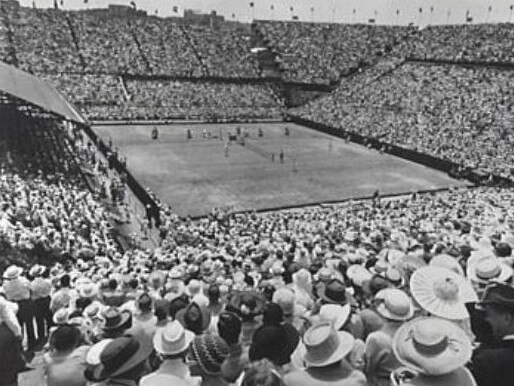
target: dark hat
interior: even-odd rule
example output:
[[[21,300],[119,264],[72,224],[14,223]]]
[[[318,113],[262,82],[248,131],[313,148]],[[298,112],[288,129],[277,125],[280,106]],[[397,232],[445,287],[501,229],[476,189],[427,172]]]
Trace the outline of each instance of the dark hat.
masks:
[[[282,308],[279,304],[275,303],[269,303],[264,307],[263,316],[263,325],[279,325],[283,322],[284,314]]]
[[[184,294],[175,298],[169,302],[168,312],[171,317],[175,318],[177,313],[181,310],[185,308],[189,305],[189,301],[188,296]]]
[[[262,294],[252,291],[238,291],[234,292],[230,298],[229,303],[230,309],[235,311],[242,319],[247,321],[252,319],[256,316],[262,313],[263,308],[265,304],[265,299]]]
[[[512,252],[512,250],[511,246],[507,243],[504,242],[500,242],[496,244],[495,249],[495,253],[497,257],[507,257],[511,256]]]
[[[478,309],[488,305],[499,305],[505,307],[510,308],[514,310],[514,288],[508,285],[501,283],[494,283],[487,286],[481,299],[477,304]]]
[[[200,307],[197,303],[193,302],[186,307],[178,311],[176,315],[176,319],[187,329],[194,332],[197,335],[201,334],[204,331],[209,327],[211,319],[211,314],[209,310],[204,307]]]
[[[346,286],[341,280],[337,279],[332,279],[325,283],[320,283],[318,287],[318,294],[320,298],[326,302],[333,304],[346,304],[348,301],[348,295],[346,291]]]
[[[132,323],[132,314],[127,310],[120,312],[116,307],[111,307],[101,312],[105,322],[103,327],[104,331],[113,331],[121,329],[127,329],[131,327]]]
[[[285,365],[291,361],[291,356],[299,344],[300,338],[298,331],[291,324],[285,323],[281,325],[266,325],[262,326],[255,331],[249,351],[249,359],[253,361],[265,358],[269,359],[275,364],[279,366]]]
[[[216,335],[203,334],[194,338],[190,345],[189,352],[193,360],[198,363],[198,364],[206,374],[217,375],[221,373],[221,366],[229,354],[229,348],[225,341],[220,337]]]
[[[108,378],[114,378],[132,369],[147,359],[153,350],[153,346],[141,344],[138,339],[132,336],[123,336],[112,340],[111,342],[107,344],[100,355],[100,365],[94,370],[93,379],[96,381]]]

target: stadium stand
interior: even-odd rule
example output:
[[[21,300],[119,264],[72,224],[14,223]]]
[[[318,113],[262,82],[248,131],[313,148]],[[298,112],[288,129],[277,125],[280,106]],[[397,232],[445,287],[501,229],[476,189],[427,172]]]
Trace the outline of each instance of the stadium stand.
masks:
[[[344,85],[333,93],[295,111],[307,119],[326,124],[403,147],[452,161],[465,167],[512,178],[513,162],[511,149],[514,144],[511,127],[514,122],[513,110],[509,107],[512,99],[513,72],[487,68],[467,68],[455,65],[427,65],[416,63],[406,63],[395,70],[384,74],[352,92]]]
[[[318,378],[356,385],[425,384],[504,386],[512,385],[512,323],[514,247],[514,190],[483,186],[381,198],[379,191],[370,199],[261,213],[237,213],[217,208],[201,219],[180,218],[152,192],[136,185],[113,146],[103,143],[80,116],[45,83],[19,70],[34,73],[56,88],[89,119],[192,119],[224,121],[280,118],[286,108],[277,91],[286,82],[325,85],[333,83],[336,90],[289,111],[290,116],[328,127],[346,136],[350,134],[453,163],[476,172],[514,179],[514,86],[512,25],[433,26],[416,32],[412,28],[259,21],[253,28],[265,38],[279,61],[283,77],[278,84],[262,77],[257,60],[249,55],[251,36],[235,29],[212,29],[139,15],[113,17],[105,11],[83,12],[6,8],[0,2],[0,59],[19,68],[0,63],[0,289],[0,384],[18,385],[18,374],[39,350],[40,384],[122,384],[126,385],[195,384],[191,378],[199,376],[206,384],[227,385],[240,380],[242,385],[261,384],[262,378],[275,385],[313,384]],[[117,213],[125,206],[125,184],[147,198],[140,234],[156,236],[158,247],[148,249],[136,231],[131,245],[121,245],[113,228]]]

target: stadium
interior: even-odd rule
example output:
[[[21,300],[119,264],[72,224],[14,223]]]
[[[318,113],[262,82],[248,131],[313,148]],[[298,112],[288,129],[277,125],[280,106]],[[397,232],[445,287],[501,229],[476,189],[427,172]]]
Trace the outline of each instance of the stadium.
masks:
[[[252,17],[251,23],[191,10],[162,17],[130,5],[110,5],[106,8],[64,9],[62,0],[50,8],[27,7],[14,0],[0,0],[0,276],[0,385],[318,385],[329,379],[340,385],[512,385],[514,347],[507,344],[514,333],[514,23],[475,23],[467,10],[464,24],[418,26],[412,23],[378,24],[374,17],[363,23],[300,21],[291,5],[292,21]],[[512,18],[512,5],[503,11]]]

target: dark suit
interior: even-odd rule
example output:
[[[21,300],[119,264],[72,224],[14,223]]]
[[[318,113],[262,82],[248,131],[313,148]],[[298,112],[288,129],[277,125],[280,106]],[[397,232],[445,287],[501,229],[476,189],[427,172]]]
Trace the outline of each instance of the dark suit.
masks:
[[[505,340],[489,344],[485,347],[480,347],[474,351],[470,366],[470,370],[474,376],[478,386],[510,386],[514,385],[514,340]]]

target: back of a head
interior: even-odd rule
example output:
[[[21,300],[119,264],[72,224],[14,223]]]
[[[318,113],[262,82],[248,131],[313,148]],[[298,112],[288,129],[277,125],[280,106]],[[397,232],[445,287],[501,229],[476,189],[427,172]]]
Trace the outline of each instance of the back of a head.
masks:
[[[142,293],[137,300],[137,306],[139,310],[143,313],[147,313],[152,311],[153,304],[153,300],[152,299],[148,293]]]
[[[118,283],[116,279],[110,279],[108,283],[108,287],[110,290],[115,291],[117,289]]]
[[[70,350],[76,347],[80,340],[81,335],[80,331],[77,327],[70,325],[62,325],[55,330],[51,335],[50,342],[50,347],[58,351],[63,351]]]
[[[273,369],[273,365],[270,361],[266,359],[262,359],[262,360],[251,363],[246,369],[241,385],[244,386],[284,386],[284,383],[280,375]]]
[[[211,305],[217,304],[219,300],[220,296],[220,290],[219,286],[215,284],[211,284],[208,289],[207,294],[207,296]]]
[[[220,337],[226,341],[228,345],[232,345],[238,343],[241,332],[242,327],[241,320],[238,315],[232,312],[224,311],[219,316],[218,325],[217,325]]]
[[[65,288],[70,286],[70,282],[71,280],[69,275],[67,274],[65,274],[61,277],[60,282],[61,287]]]

